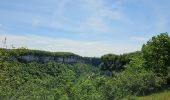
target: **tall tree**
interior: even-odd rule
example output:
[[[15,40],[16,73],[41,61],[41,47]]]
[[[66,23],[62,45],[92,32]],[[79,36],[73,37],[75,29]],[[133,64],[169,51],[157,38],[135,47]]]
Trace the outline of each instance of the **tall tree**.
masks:
[[[159,35],[155,36],[145,44],[143,45],[142,49],[144,61],[144,64],[145,68],[153,71],[159,75],[163,75],[166,76],[167,74],[167,68],[170,67],[170,38],[168,34],[169,33],[162,33]]]

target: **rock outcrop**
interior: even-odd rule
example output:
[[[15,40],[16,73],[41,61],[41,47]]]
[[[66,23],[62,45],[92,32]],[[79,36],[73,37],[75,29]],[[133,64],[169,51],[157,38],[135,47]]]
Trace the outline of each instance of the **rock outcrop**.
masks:
[[[66,52],[52,52],[37,50],[31,50],[23,48],[19,49],[6,49],[0,48],[1,49],[6,52],[9,56],[9,60],[14,60],[12,61],[16,60],[20,62],[34,62],[32,61],[39,62],[53,62],[70,63],[77,63],[81,62],[79,63],[91,64],[96,66],[100,64],[101,62],[100,63],[100,58],[87,57],[83,57],[75,54],[74,53]]]
[[[84,58],[76,56],[70,56],[66,57],[62,56],[64,57],[60,56],[46,56],[42,55],[42,56],[28,55],[23,55],[17,58],[13,57],[14,60],[14,58],[19,60],[20,61],[29,62],[33,61],[42,62],[57,62],[70,63],[74,63],[79,62]]]

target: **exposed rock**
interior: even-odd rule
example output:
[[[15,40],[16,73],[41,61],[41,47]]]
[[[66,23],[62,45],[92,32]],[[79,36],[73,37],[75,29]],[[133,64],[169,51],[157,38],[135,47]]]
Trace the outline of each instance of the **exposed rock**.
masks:
[[[84,58],[80,57],[73,56],[67,57],[61,57],[47,56],[40,56],[28,55],[24,55],[17,58],[15,57],[11,57],[11,60],[17,60],[17,59],[21,61],[28,62],[34,61],[43,62],[60,62],[67,63],[71,63],[82,62],[80,61]]]
[[[31,50],[23,48],[15,49],[6,49],[0,48],[1,49],[5,51],[9,54],[9,58],[8,59],[12,61],[27,62],[33,62],[31,61],[40,62],[53,62],[70,63],[76,63],[78,62],[86,64],[90,64],[96,66],[97,66],[101,63],[101,59],[100,58],[90,57],[83,57],[73,53],[67,52],[52,52],[37,50]]]
[[[37,56],[27,55],[23,55],[25,56],[21,56],[20,59],[26,61],[39,61],[39,58]]]

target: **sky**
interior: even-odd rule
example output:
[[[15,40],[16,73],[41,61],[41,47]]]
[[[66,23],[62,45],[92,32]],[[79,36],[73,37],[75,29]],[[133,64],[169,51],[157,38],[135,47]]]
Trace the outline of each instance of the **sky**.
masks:
[[[6,36],[7,38],[7,45],[10,49],[12,44],[15,48],[23,47],[33,49],[43,50],[57,52],[72,52],[78,54],[82,56],[99,57],[105,54],[112,53],[116,54],[120,54],[137,51],[141,49],[142,45],[148,41],[151,37],[160,33],[166,32],[170,32],[170,15],[169,11],[170,7],[170,0],[0,0],[0,47],[3,47],[3,41]]]

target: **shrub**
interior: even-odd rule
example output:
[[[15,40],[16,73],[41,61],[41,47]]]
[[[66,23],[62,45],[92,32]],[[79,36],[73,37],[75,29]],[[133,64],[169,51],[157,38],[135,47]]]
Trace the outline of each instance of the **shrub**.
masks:
[[[153,72],[149,72],[145,70],[138,70],[138,68],[133,68],[131,67],[127,69],[121,73],[115,73],[112,80],[112,85],[111,89],[112,87],[111,93],[112,97],[116,98],[114,99],[119,99],[129,95],[145,95],[150,93],[151,92],[155,91],[160,88],[164,81],[161,77],[156,76]]]

